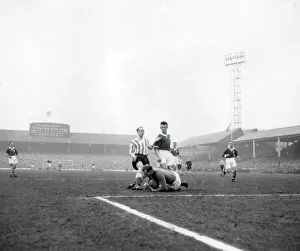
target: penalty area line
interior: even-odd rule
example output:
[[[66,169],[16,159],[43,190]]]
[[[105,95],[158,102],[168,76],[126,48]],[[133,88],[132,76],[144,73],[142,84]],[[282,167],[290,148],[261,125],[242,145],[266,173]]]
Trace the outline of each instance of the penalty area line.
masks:
[[[101,197],[94,197],[94,198],[107,203],[123,210],[131,214],[135,215],[139,217],[147,220],[165,228],[169,229],[173,231],[189,237],[191,237],[207,245],[220,250],[229,251],[243,251],[240,249],[236,248],[233,246],[226,244],[222,242],[200,234],[167,222],[146,214],[138,211],[122,204],[108,200],[107,198]]]
[[[114,195],[100,196],[103,198],[143,198],[162,197],[295,197],[299,196],[300,198],[300,194],[183,194],[179,195],[171,194],[163,194],[157,195],[159,194],[154,195],[148,194],[150,195]]]

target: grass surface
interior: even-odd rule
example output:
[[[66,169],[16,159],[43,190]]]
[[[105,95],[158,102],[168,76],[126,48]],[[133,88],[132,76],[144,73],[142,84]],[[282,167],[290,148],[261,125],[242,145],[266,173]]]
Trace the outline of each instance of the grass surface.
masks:
[[[7,250],[129,250],[211,250],[208,246],[137,217],[93,198],[97,196],[118,195],[131,196],[142,195],[147,196],[142,198],[108,198],[163,220],[243,249],[252,250],[300,250],[300,197],[279,197],[278,194],[293,194],[300,193],[300,175],[260,174],[238,173],[237,182],[232,183],[229,177],[218,177],[218,173],[201,173],[181,177],[189,183],[189,188],[180,192],[168,193],[174,195],[192,194],[196,195],[223,194],[273,194],[269,197],[146,197],[150,195],[163,195],[167,193],[154,194],[144,191],[135,191],[127,190],[126,186],[134,179],[134,172],[57,172],[19,171],[19,178],[13,179],[9,178],[9,171],[0,171],[0,250]]]

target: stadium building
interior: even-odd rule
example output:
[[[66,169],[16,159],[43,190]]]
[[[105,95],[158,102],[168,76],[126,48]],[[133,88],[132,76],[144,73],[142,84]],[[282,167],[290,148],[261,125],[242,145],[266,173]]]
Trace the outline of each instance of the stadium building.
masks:
[[[22,157],[25,155],[23,166],[28,167],[33,161],[36,165],[44,167],[45,161],[49,159],[53,162],[63,161],[70,168],[88,167],[94,163],[102,168],[124,168],[130,159],[128,155],[128,145],[135,135],[108,134],[76,133],[70,133],[70,125],[53,123],[31,123],[29,131],[15,130],[0,130],[0,148],[2,152],[5,152],[10,141],[14,141],[17,149]],[[1,166],[7,166],[7,162],[3,154]]]
[[[179,143],[180,152],[182,156],[192,156],[192,160],[205,161],[210,161],[217,160],[221,154],[227,146],[229,141],[239,138],[245,134],[242,129],[238,128],[231,131],[225,131],[217,132],[200,136],[191,137]]]
[[[253,160],[261,158],[263,159],[268,158],[277,158],[280,165],[280,160],[298,160],[300,156],[300,126],[294,126],[290,127],[281,128],[266,130],[258,131],[246,134],[234,140],[235,146],[239,151],[241,155],[247,158],[252,158]]]
[[[178,143],[182,157],[191,157],[198,166],[200,170],[205,170],[216,169],[218,165],[218,160],[226,148],[229,141],[233,141],[235,147],[238,151],[241,158],[240,165],[249,168],[259,168],[264,166],[271,167],[291,168],[295,170],[300,170],[300,164],[299,160],[300,154],[300,126],[294,126],[290,127],[280,128],[275,129],[265,130],[250,129],[244,130],[240,128],[225,132],[225,131],[195,137],[191,137]]]

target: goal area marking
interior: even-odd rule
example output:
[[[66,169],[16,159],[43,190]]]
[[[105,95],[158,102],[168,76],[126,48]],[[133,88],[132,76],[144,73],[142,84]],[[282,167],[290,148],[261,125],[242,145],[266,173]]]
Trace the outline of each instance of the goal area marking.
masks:
[[[188,237],[193,238],[198,241],[219,250],[230,251],[242,251],[242,250],[218,240],[216,240],[212,238],[192,231],[176,225],[159,219],[150,215],[141,212],[131,208],[123,204],[108,200],[107,198],[101,197],[95,197],[95,199],[97,199],[103,202],[105,202],[113,206],[123,210],[129,213],[156,224],[163,227],[180,234]]]

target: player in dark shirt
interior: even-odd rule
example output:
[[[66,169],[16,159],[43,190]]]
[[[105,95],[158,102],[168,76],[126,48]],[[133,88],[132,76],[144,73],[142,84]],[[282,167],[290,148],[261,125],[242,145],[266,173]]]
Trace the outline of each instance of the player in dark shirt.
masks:
[[[177,191],[181,189],[180,186],[188,187],[188,183],[186,182],[182,182],[178,173],[177,172],[159,168],[155,169],[153,169],[150,165],[146,165],[143,167],[143,171],[145,175],[145,176],[149,177],[150,181],[149,182],[144,184],[144,188],[152,192],[162,192]],[[156,181],[157,186],[154,189],[151,185],[150,186],[152,180]]]
[[[174,160],[176,164],[176,171],[180,173],[181,173],[181,166],[180,157],[180,153],[177,147],[177,143],[175,142],[173,142],[173,148],[171,150],[172,155],[174,156]]]
[[[22,161],[22,159],[19,155],[17,150],[14,146],[14,142],[10,142],[9,147],[6,151],[5,153],[7,158],[8,158],[9,165],[12,169],[10,176],[11,177],[18,177],[16,173],[17,163],[18,165],[17,155]]]
[[[224,158],[226,158],[225,163],[225,169],[226,173],[230,173],[233,170],[232,182],[235,182],[236,176],[236,162],[235,158],[239,159],[238,153],[236,149],[234,148],[233,143],[234,142],[229,142],[228,147],[224,152],[223,155]]]
[[[185,163],[186,169],[186,173],[187,173],[191,174],[192,164],[192,162],[190,158],[188,158]]]
[[[168,123],[166,121],[162,121],[160,124],[161,133],[158,135],[155,141],[154,146],[155,153],[159,167],[166,169],[167,168],[171,170],[175,170],[176,166],[176,162],[174,157],[171,153],[170,151],[171,147],[171,139],[169,134],[167,134],[168,127]]]

